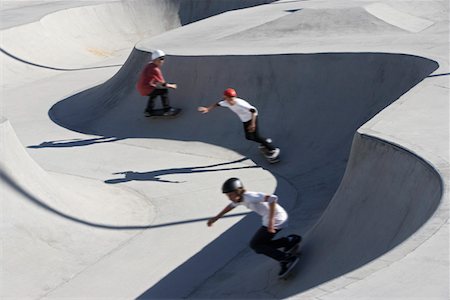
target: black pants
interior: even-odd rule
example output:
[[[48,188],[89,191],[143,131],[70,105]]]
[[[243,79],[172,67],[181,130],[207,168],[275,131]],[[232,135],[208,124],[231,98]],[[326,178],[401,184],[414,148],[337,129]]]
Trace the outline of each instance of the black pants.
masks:
[[[288,246],[289,240],[285,237],[279,239],[273,240],[274,236],[281,230],[276,230],[276,233],[271,233],[267,231],[267,227],[262,226],[255,234],[250,242],[250,246],[255,252],[259,254],[263,254],[272,258],[275,260],[280,261],[286,259],[288,255],[284,252],[277,249]]]
[[[149,97],[146,110],[148,112],[152,112],[150,111],[154,110],[155,104],[155,99],[159,96],[160,96],[162,103],[162,104],[164,111],[168,111],[171,107],[170,108],[170,103],[168,95],[168,89],[164,88],[155,88],[153,92],[149,95]]]
[[[256,117],[255,126],[255,130],[254,132],[250,132],[248,131],[248,127],[251,123],[251,121],[245,122],[243,123],[245,134],[246,139],[249,140],[254,141],[260,144],[270,151],[276,150],[275,149],[275,147],[269,142],[267,138],[261,137],[258,130],[258,120]]]

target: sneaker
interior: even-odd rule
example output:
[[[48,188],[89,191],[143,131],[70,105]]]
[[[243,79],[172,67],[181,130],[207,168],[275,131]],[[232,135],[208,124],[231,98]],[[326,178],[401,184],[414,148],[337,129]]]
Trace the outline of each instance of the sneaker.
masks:
[[[144,114],[147,118],[148,117],[152,116],[152,112],[150,111],[145,111]]]
[[[280,270],[278,274],[279,278],[283,276],[293,268],[298,261],[300,259],[296,256],[290,256],[287,259],[280,262]]]
[[[275,148],[275,150],[271,151],[268,152],[268,158],[272,159],[277,158],[280,153],[280,149],[279,148]]]
[[[285,246],[284,250],[285,252],[289,252],[293,250],[296,246],[298,246],[302,239],[302,237],[298,235],[293,234],[287,236],[288,241],[288,245],[286,246]]]

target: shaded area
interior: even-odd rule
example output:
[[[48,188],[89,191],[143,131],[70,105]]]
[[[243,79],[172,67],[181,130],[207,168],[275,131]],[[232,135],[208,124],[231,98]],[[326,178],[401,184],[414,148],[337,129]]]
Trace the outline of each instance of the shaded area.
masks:
[[[193,256],[187,260],[150,288],[139,296],[138,299],[174,299],[189,298],[194,290],[202,285],[205,281],[223,268],[228,263],[245,253],[251,238],[255,232],[261,225],[261,217],[254,213],[250,214],[231,227]],[[239,271],[234,270],[232,275],[238,282],[242,278],[241,284],[245,285],[252,290],[258,280],[258,276],[267,274],[267,269],[255,277],[255,266],[246,261],[240,264]],[[278,178],[277,180],[278,184],[275,192],[279,197],[280,204],[290,212],[295,200],[291,198],[293,189],[287,182]],[[281,235],[286,235],[293,230],[289,228],[282,230]],[[253,278],[244,278],[239,276],[249,273],[253,273]],[[234,288],[233,287],[218,298],[224,298],[226,294],[230,293]],[[226,276],[222,276],[221,281],[225,280]],[[256,298],[252,295],[247,295],[247,297]],[[233,297],[237,299],[244,297]],[[205,225],[205,230],[209,230]],[[212,299],[210,296],[205,298]]]
[[[248,242],[252,234],[252,228],[257,228],[260,222],[258,216],[251,214],[229,229],[218,238],[206,246],[198,253],[174,270],[151,288],[136,298],[139,299],[177,299],[184,298],[191,293],[193,288],[202,284],[204,279],[213,275],[216,270],[221,268],[226,263],[240,253],[241,249],[247,247]],[[252,280],[247,284],[251,284]],[[234,275],[239,276],[239,274]]]
[[[275,0],[213,0],[215,1],[207,0],[196,0],[192,1],[181,0],[180,3],[179,12],[178,10],[181,25],[185,25],[228,11],[233,10],[242,9],[264,4],[268,4],[277,1]]]
[[[147,120],[142,114],[147,99],[138,95],[134,88],[140,70],[150,55],[135,49],[119,73],[104,84],[73,96],[54,105],[48,113],[52,120],[64,127],[84,133],[125,138],[158,138],[186,141],[200,141],[235,150],[260,163],[255,145],[244,140],[240,122],[229,111],[218,109],[206,115],[200,115],[196,110],[197,106],[208,104],[219,99],[224,88],[233,86],[240,96],[255,105],[259,111],[259,123],[263,134],[271,137],[282,150],[283,163],[267,166],[269,170],[289,181],[300,193],[296,209],[290,217],[298,230],[307,230],[307,225],[322,218],[305,242],[305,254],[298,269],[304,270],[290,289],[281,289],[275,284],[268,287],[269,292],[284,297],[293,295],[350,271],[379,256],[402,242],[426,221],[436,207],[439,194],[436,189],[436,175],[429,174],[430,185],[422,195],[419,191],[409,195],[410,182],[415,182],[425,171],[416,158],[388,145],[384,146],[385,151],[378,151],[378,142],[355,149],[352,160],[358,155],[369,156],[361,160],[372,166],[360,173],[359,167],[350,165],[347,176],[336,193],[344,173],[355,133],[359,127],[438,68],[436,62],[417,56],[382,53],[333,53],[311,54],[205,56],[168,56],[164,68],[166,79],[178,83],[179,89],[171,93],[173,104],[185,110],[182,116],[169,122]],[[215,245],[221,242],[220,238],[146,292],[142,297],[185,297],[188,290],[198,286],[197,278],[191,278],[192,268],[206,268],[213,272],[215,268],[206,265],[212,249],[221,249]],[[245,289],[245,282],[257,280],[260,275],[250,270],[221,282],[223,288],[204,297],[222,297],[233,294],[237,285],[243,289],[239,297],[249,297],[253,292]],[[427,208],[418,208],[421,215],[411,223],[408,216],[398,224],[396,210],[387,205],[396,200],[396,196],[411,210],[426,197],[430,198]],[[385,238],[377,239],[380,232],[371,221],[364,228],[355,217],[372,217],[389,224],[384,230],[390,231]],[[354,202],[365,200],[357,207],[363,211],[357,214],[352,206],[344,205],[339,212],[332,211],[342,201]],[[373,201],[380,198],[384,201],[380,207],[384,211],[370,210],[366,201]],[[377,243],[377,247],[357,248],[366,242]],[[235,226],[244,230],[248,225],[243,221]],[[168,286],[177,287],[183,281],[183,288],[167,290]],[[277,187],[277,194],[284,194],[284,187]],[[359,235],[349,230],[362,229]],[[348,188],[348,194],[342,196],[342,190]],[[333,206],[327,207],[334,194]],[[392,214],[378,215],[392,210]],[[334,247],[341,247],[334,251],[328,251]]]

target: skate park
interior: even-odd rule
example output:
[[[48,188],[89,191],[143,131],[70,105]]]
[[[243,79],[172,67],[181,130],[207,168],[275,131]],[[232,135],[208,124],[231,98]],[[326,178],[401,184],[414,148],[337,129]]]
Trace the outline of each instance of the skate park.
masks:
[[[221,299],[370,299],[449,299],[449,193],[449,9],[447,1],[205,1],[134,1],[3,1],[0,19],[2,23],[1,167],[2,239],[1,297],[7,299],[67,298],[168,299],[190,298]],[[277,194],[290,216],[289,231],[304,235],[302,258],[290,280],[277,281],[277,263],[253,252],[247,244],[261,220],[246,210],[235,211],[209,229],[205,222],[229,201],[219,192],[222,181],[234,176],[241,178],[248,189]],[[238,119],[223,109],[202,116],[195,108],[220,99],[223,89],[233,87],[259,109],[261,130],[282,149],[281,163],[271,165],[261,156],[255,144],[245,140]],[[166,80],[178,83],[178,89],[170,92],[171,104],[184,110],[177,119],[155,120],[143,116],[146,100],[136,92],[135,82],[154,49],[163,49],[168,55],[163,69]]]

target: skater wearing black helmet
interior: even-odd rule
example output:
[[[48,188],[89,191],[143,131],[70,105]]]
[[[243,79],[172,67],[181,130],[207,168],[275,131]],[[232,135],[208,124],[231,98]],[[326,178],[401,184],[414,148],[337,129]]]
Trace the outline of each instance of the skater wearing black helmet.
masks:
[[[270,138],[261,137],[258,130],[258,112],[256,108],[243,99],[237,97],[236,90],[229,88],[223,92],[223,100],[206,107],[198,107],[198,111],[205,114],[209,112],[216,107],[227,107],[237,114],[237,115],[243,123],[244,130],[246,139],[254,141],[260,144],[260,148],[270,162],[277,162],[280,153],[280,149],[274,146]]]
[[[275,195],[268,195],[263,193],[246,191],[241,181],[237,178],[230,178],[222,185],[222,192],[227,195],[231,203],[214,217],[208,220],[207,225],[211,226],[220,218],[239,205],[243,205],[262,216],[262,226],[254,235],[250,242],[250,247],[257,253],[263,254],[272,258],[280,263],[281,268],[278,276],[282,277],[292,269],[294,265],[298,262],[298,258],[295,254],[301,240],[301,237],[297,235],[291,235],[274,240],[275,235],[281,230],[287,226],[288,214],[278,203],[278,197]]]

